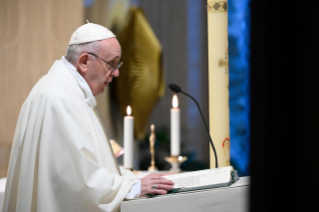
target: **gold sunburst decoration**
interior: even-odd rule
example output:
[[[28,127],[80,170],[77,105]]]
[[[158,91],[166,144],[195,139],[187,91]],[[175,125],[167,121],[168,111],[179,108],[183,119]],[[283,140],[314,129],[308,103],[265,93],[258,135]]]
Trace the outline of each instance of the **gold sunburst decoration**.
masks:
[[[153,109],[159,98],[164,95],[165,87],[162,65],[162,48],[156,36],[152,30],[142,10],[133,6],[128,13],[126,21],[121,27],[117,36],[122,48],[122,58],[123,64],[120,70],[120,77],[116,78],[111,85],[111,92],[112,96],[124,117],[126,114],[126,108],[129,104],[132,108],[134,117],[134,130],[135,138],[140,139],[144,138],[148,127],[148,122]]]

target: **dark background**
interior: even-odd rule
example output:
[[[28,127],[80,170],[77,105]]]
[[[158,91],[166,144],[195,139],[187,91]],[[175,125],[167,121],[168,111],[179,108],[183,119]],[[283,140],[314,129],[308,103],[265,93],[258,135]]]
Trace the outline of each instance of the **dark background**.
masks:
[[[318,181],[318,133],[319,129],[318,102],[319,95],[318,90],[318,52],[319,48],[318,41],[318,11],[311,2],[296,2],[290,1],[284,4],[265,0],[251,1],[251,176],[250,211],[318,211],[318,196],[319,186]]]

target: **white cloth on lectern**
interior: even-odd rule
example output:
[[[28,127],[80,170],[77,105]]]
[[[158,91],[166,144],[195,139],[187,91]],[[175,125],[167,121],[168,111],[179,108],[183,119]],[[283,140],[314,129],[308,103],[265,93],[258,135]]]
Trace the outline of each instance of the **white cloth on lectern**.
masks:
[[[93,109],[94,102],[90,95],[90,92],[86,93],[78,80],[67,66],[61,60],[54,63],[47,75],[41,78],[33,88],[21,109],[15,132],[8,171],[6,187],[3,205],[3,212],[15,211],[19,212],[34,211],[56,212],[75,211],[79,212],[96,211],[119,211],[121,202],[128,195],[132,198],[140,196],[138,192],[134,194],[136,184],[140,186],[136,176],[129,170],[121,169],[121,175],[119,175],[116,164],[112,155],[112,150],[108,143],[101,125]]]

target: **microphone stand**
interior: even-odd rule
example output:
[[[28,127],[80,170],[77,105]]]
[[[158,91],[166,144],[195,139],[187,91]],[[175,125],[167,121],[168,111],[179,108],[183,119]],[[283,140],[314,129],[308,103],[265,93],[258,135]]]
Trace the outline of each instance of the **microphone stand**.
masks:
[[[206,130],[209,140],[210,143],[214,152],[215,160],[215,167],[218,168],[218,163],[216,151],[214,146],[210,135],[209,132],[207,125],[205,124],[203,116],[201,110],[197,101],[190,95],[186,93],[181,90],[180,91],[180,92],[189,97],[195,102],[197,106],[201,116],[202,120],[202,122]]]

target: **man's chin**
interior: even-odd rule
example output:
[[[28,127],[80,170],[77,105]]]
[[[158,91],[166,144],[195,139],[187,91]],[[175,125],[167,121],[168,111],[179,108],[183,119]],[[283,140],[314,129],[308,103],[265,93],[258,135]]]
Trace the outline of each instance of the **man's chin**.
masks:
[[[103,87],[99,90],[95,92],[92,93],[94,94],[92,95],[97,96],[101,94],[105,91],[105,87],[107,86],[105,86]]]

